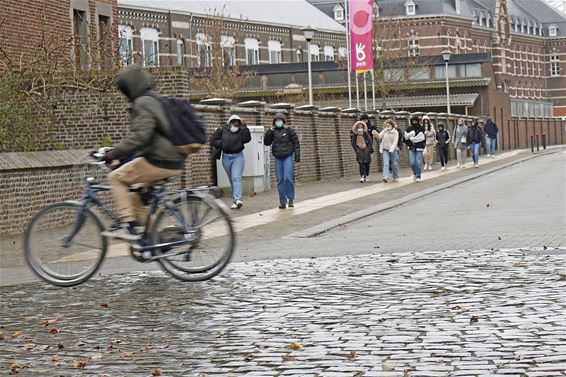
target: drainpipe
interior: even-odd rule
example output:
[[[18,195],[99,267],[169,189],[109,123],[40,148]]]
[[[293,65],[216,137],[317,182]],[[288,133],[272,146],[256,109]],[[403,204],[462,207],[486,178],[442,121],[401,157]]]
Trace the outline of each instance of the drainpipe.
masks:
[[[193,47],[192,38],[192,30],[193,14],[190,15],[189,24],[189,56],[190,54],[189,61],[189,67],[192,68]]]
[[[171,10],[169,10],[168,15],[168,25],[169,43],[169,53],[170,65],[172,65],[172,58],[171,56],[173,52],[172,46],[173,44],[171,40],[172,40],[172,25],[171,14]]]

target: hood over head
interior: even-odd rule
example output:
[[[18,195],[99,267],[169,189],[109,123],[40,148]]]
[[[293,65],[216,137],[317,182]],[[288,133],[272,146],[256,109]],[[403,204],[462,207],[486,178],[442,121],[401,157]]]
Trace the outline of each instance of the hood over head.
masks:
[[[142,66],[136,65],[131,65],[124,68],[120,74],[116,82],[117,88],[132,102],[139,97],[143,95],[150,90],[154,88],[155,84],[151,75],[143,70]]]
[[[241,119],[238,115],[231,115],[228,119],[226,123],[227,125],[231,125],[230,124],[233,120],[237,120],[241,123],[242,122]]]
[[[416,121],[416,124],[420,125],[420,121],[419,117],[415,115],[410,118],[410,125],[413,125],[413,121]]]
[[[425,115],[423,116],[421,121],[423,125],[425,124],[425,120],[426,120],[430,123],[428,124],[432,124],[430,119],[429,116]]]
[[[352,132],[355,133],[357,133],[357,129],[359,128],[363,128],[365,133],[366,131],[367,133],[368,128],[365,122],[364,122],[360,120],[360,121],[355,122],[352,128]]]
[[[282,119],[286,124],[286,118],[285,114],[284,114],[280,112],[279,112],[277,113],[276,113],[273,119],[273,125],[275,125],[276,118],[277,119]]]

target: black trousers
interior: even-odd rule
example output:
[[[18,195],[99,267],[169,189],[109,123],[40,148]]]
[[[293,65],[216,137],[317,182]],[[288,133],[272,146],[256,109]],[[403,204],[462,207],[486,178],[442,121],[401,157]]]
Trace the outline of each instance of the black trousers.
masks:
[[[367,162],[369,163],[358,163],[359,165],[360,176],[363,177],[368,177],[369,175],[370,169],[370,165],[371,163]]]
[[[443,167],[447,164],[448,160],[448,145],[440,146],[437,145],[437,147],[440,159],[441,165]]]

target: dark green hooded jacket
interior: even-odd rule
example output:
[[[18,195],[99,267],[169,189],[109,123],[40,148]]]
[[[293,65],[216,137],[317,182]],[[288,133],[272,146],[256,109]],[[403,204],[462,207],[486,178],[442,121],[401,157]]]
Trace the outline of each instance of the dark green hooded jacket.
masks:
[[[123,160],[129,157],[145,157],[151,165],[167,169],[183,169],[186,155],[179,153],[169,138],[170,132],[170,125],[163,107],[153,91],[154,83],[153,78],[139,66],[133,65],[125,68],[120,75],[117,82],[118,89],[132,102],[131,115],[131,125],[127,136],[114,149],[113,154],[118,160]]]

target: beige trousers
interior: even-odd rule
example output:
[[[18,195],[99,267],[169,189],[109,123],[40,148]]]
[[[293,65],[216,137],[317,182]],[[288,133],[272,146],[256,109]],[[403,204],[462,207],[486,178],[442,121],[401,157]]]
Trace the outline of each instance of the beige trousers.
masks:
[[[173,176],[180,175],[183,170],[166,169],[157,167],[150,164],[145,158],[139,157],[115,170],[108,175],[108,179],[111,185],[112,194],[116,204],[118,217],[124,222],[131,222],[137,220],[143,224],[147,217],[147,210],[141,199],[139,194],[130,192],[128,185],[134,185],[142,187],[150,185],[160,180]]]
[[[429,145],[426,145],[423,155],[424,159],[424,163],[427,165],[433,165],[434,159],[435,145],[433,144]]]

